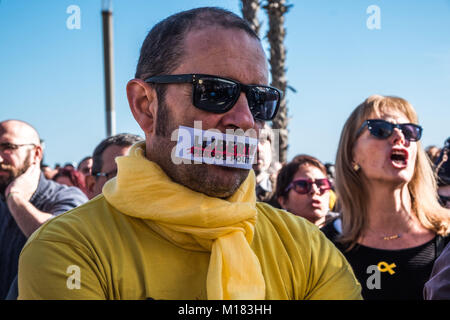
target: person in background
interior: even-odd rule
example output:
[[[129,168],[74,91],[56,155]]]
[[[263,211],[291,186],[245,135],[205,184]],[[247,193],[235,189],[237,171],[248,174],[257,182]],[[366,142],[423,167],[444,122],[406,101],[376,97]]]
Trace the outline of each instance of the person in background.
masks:
[[[340,210],[335,191],[335,165],[329,162],[324,164],[326,168],[327,172],[327,176],[331,184],[330,197],[330,211],[336,213],[338,213]]]
[[[436,162],[439,157],[441,151],[437,146],[433,145],[426,147],[425,151],[430,160],[433,164],[436,163]]]
[[[445,248],[440,256],[436,260],[433,266],[432,272],[429,280],[425,283],[424,290],[424,300],[450,300],[450,242]]]
[[[445,208],[450,208],[450,136],[445,142],[441,152],[437,159],[435,163],[436,167],[435,171],[438,178],[438,195],[441,203]]]
[[[77,171],[81,172],[85,177],[91,175],[91,173],[93,162],[92,156],[87,156],[80,161],[77,167]]]
[[[59,215],[87,201],[86,196],[78,189],[61,185],[53,181],[46,179],[40,168],[43,153],[38,133],[32,126],[25,122],[17,120],[8,120],[0,122],[0,300],[5,298],[12,283],[17,274],[19,255],[29,236],[45,222],[52,217]]]
[[[335,186],[335,165],[331,163],[328,162],[324,164],[325,168],[326,168],[327,176],[331,184],[333,190],[335,189],[334,184]]]
[[[84,175],[80,172],[71,167],[60,168],[52,180],[60,184],[76,187],[80,189],[81,191],[87,195],[87,191],[85,183],[85,179]]]
[[[273,190],[273,186],[272,175],[273,171],[271,167],[272,163],[272,156],[273,152],[271,143],[272,141],[271,129],[266,123],[260,133],[258,141],[256,163],[252,165],[256,176],[256,196],[259,201],[264,201],[268,199],[271,195]]]
[[[429,160],[420,143],[422,128],[418,123],[417,114],[410,103],[400,97],[373,95],[368,98],[355,109],[347,120],[342,131],[336,158],[336,191],[342,210],[342,219],[337,220],[333,229],[325,233],[346,256],[363,288],[362,293],[364,299],[405,300],[409,299],[418,300],[423,299],[423,288],[430,275],[433,264],[449,240],[449,224],[450,211],[441,207],[438,201],[435,177]]]
[[[66,162],[63,167],[63,168],[68,169],[75,169],[75,166],[73,162]],[[59,171],[59,168],[58,169]]]
[[[126,133],[121,133],[107,138],[100,142],[98,146],[95,149],[92,158],[92,167],[91,174],[86,177],[86,185],[88,198],[91,199],[102,193],[102,188],[107,181],[116,176],[117,172],[117,165],[115,159],[117,157],[126,155],[132,145],[143,140],[143,138],[137,135]]]
[[[55,175],[57,174],[58,170],[54,169],[52,169],[49,165],[43,164],[41,164],[41,170],[43,173],[46,179],[52,180]]]
[[[173,135],[180,126],[193,128],[201,120],[202,131],[213,130],[222,133],[249,131],[258,134],[264,122],[275,118],[281,98],[281,91],[267,85],[269,80],[267,59],[259,38],[247,22],[234,13],[218,8],[205,7],[177,13],[156,24],[148,34],[142,46],[135,78],[129,81],[126,90],[131,112],[145,134],[145,141],[134,144],[126,156],[116,158],[118,174],[104,185],[101,194],[82,206],[49,222],[29,240],[20,257],[19,280],[19,299],[131,299],[180,300],[343,299],[360,299],[360,288],[347,261],[323,233],[305,220],[256,200],[254,171],[249,168],[190,162],[178,162],[173,154],[178,144]],[[80,289],[70,290],[67,286],[67,265],[76,265],[81,275]]]
[[[298,155],[289,163],[283,166],[278,174],[274,196],[281,207],[287,211],[306,219],[320,228],[324,227],[328,222],[335,218],[337,214],[330,212],[330,197],[331,183],[327,177],[327,172],[325,167],[317,158],[307,155]]]

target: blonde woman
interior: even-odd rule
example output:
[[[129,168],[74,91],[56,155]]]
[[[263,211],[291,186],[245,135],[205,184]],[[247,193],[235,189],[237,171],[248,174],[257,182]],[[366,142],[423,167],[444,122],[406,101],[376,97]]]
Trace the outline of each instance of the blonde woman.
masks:
[[[330,229],[323,230],[344,254],[352,266],[363,288],[362,294],[365,299],[423,299],[423,284],[428,280],[434,262],[448,241],[450,211],[439,205],[435,178],[428,158],[419,141],[422,133],[416,113],[410,103],[401,98],[375,95],[368,98],[354,110],[345,124],[341,136],[336,159],[336,191],[342,210],[342,219],[337,220]]]

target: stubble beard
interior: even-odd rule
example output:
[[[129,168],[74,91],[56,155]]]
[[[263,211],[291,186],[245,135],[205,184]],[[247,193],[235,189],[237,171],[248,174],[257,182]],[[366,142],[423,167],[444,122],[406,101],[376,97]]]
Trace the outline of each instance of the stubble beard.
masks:
[[[154,141],[151,147],[151,155],[149,155],[149,159],[157,163],[173,181],[182,185],[190,189],[207,195],[212,197],[223,198],[227,198],[234,194],[248,176],[249,170],[214,165],[189,163],[191,164],[175,164],[172,160],[172,151],[176,145],[176,141],[171,141],[172,132],[177,129],[180,124],[176,124],[171,121],[173,118],[167,105],[163,99],[158,107]]]
[[[0,194],[4,196],[5,196],[5,191],[9,185],[10,184],[18,177],[28,170],[28,169],[31,165],[31,152],[30,152],[25,159],[22,166],[18,168],[14,168],[13,166],[5,164],[4,163],[0,164],[0,170],[6,171],[10,173],[9,174],[8,176],[0,176]]]

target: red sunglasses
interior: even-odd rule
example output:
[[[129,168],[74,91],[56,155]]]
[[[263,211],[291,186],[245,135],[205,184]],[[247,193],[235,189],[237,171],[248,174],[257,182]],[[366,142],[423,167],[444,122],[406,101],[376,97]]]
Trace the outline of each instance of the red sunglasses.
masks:
[[[313,184],[315,184],[318,189],[320,190],[320,194],[322,194],[326,191],[331,189],[331,185],[330,181],[326,178],[322,178],[324,179],[314,179],[316,180],[308,179],[299,179],[291,182],[285,190],[285,192],[287,192],[291,189],[292,189],[299,194],[306,194],[310,192]]]

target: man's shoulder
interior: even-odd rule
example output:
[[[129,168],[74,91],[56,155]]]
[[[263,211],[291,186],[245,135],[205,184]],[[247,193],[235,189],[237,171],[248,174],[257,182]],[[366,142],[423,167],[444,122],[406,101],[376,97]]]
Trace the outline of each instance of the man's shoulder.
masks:
[[[279,230],[279,228],[285,228],[292,232],[296,232],[301,231],[308,233],[315,233],[319,231],[318,227],[313,224],[307,220],[301,217],[295,215],[285,210],[276,208],[266,203],[262,202],[257,202],[256,206],[258,211],[258,219],[257,228],[258,224],[262,227],[267,225],[271,225]]]
[[[59,197],[64,197],[68,195],[73,196],[81,197],[82,198],[86,198],[86,195],[78,188],[73,186],[69,186],[62,184],[56,182],[52,180],[45,179],[42,183],[45,189],[39,191],[48,193]]]
[[[258,215],[255,233],[261,242],[278,242],[282,246],[287,246],[298,249],[304,252],[309,252],[315,255],[327,255],[334,250],[339,251],[335,246],[317,226],[306,219],[295,215],[285,210],[275,208],[266,203],[261,202],[257,204]]]
[[[297,293],[291,295],[297,299],[360,299],[360,288],[348,263],[340,252],[318,227],[305,219],[283,210],[274,208],[264,203],[257,203],[258,216],[252,248],[264,266],[266,273],[275,274],[281,274],[281,279],[290,279],[297,289]]]
[[[42,174],[36,191],[30,200],[38,209],[45,211],[50,211],[46,209],[51,207],[56,204],[63,202],[68,206],[68,210],[84,203],[88,200],[86,196],[79,188],[63,185],[51,180],[46,179]]]
[[[280,245],[285,245],[290,244],[298,249],[301,247],[303,251],[310,251],[313,247],[318,246],[320,247],[322,243],[328,241],[325,236],[316,225],[303,218],[284,210],[275,208],[266,203],[258,202],[257,205],[258,215],[255,233],[260,240],[264,242],[269,241],[281,242]]]
[[[76,239],[76,237],[82,234],[86,235],[90,234],[94,235],[99,233],[101,228],[104,228],[111,225],[111,220],[113,220],[114,210],[106,201],[102,194],[93,199],[47,221],[31,236],[28,242],[35,240],[40,240],[63,241],[63,239]]]

